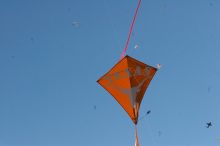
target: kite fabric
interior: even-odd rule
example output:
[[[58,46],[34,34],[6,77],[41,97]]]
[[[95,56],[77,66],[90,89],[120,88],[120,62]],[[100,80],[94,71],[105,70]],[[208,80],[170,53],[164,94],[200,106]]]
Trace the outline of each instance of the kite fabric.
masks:
[[[139,146],[137,131],[136,124],[137,126],[140,106],[142,100],[145,92],[149,85],[157,70],[157,68],[152,67],[137,60],[129,56],[125,56],[125,57],[121,59],[118,63],[116,63],[112,69],[111,69],[103,76],[97,81],[100,85],[110,93],[122,107],[127,113],[133,122],[135,126],[135,146]]]
[[[136,125],[138,122],[138,116],[141,102],[143,98],[145,92],[157,70],[157,69],[153,67],[143,63],[129,56],[126,56],[118,62],[114,67],[98,80],[97,82],[111,94],[117,101],[127,113],[134,123]]]

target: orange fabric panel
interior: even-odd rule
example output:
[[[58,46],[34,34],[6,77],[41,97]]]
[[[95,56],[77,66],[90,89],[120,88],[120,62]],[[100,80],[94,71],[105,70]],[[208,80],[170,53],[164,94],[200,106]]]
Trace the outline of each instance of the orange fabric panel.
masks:
[[[138,119],[138,115],[141,101],[142,101],[144,94],[157,69],[153,67],[147,65],[131,57],[127,56],[126,56],[121,60],[109,71],[97,81],[100,85],[108,91],[118,102],[128,114],[135,124],[137,124]]]

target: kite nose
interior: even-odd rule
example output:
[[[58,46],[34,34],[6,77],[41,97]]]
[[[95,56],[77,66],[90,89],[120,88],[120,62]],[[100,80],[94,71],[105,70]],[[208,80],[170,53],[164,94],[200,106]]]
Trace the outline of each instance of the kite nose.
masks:
[[[133,119],[132,120],[136,126],[138,122],[138,118]]]

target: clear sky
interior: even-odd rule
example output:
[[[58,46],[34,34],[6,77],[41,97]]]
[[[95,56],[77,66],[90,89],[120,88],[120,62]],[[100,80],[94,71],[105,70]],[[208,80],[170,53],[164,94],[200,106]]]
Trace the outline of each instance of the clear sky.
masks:
[[[0,146],[133,146],[135,138],[133,124],[128,116],[119,105],[96,81],[118,61],[126,40],[131,20],[137,4],[137,0],[37,0],[33,1],[27,0],[0,0],[0,141]],[[158,63],[162,64],[162,68],[157,72],[146,93],[141,106],[140,115],[144,115],[146,111],[151,110],[150,114],[141,120],[138,125],[140,146],[220,146],[220,140],[220,60],[220,0],[142,0],[142,4],[138,15],[127,54],[154,67]],[[207,122],[212,122],[213,126],[209,128],[205,127]],[[135,50],[134,45],[140,46]]]

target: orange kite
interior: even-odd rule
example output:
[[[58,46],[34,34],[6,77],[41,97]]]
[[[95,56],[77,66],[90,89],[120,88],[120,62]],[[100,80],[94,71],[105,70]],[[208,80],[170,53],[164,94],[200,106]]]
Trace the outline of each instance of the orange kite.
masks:
[[[117,101],[127,113],[135,125],[137,125],[140,106],[142,100],[145,92],[155,74],[157,70],[157,68],[152,67],[137,60],[129,56],[126,56],[120,60],[115,66],[97,81],[100,85],[108,91]],[[136,127],[135,126],[136,140],[136,144],[134,145],[139,145],[138,142]]]

